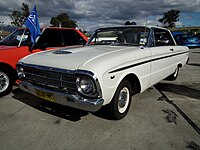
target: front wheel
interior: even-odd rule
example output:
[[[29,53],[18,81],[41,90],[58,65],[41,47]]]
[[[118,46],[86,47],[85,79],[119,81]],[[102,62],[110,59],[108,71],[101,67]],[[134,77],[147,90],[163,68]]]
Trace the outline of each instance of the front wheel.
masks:
[[[12,91],[13,83],[13,81],[10,75],[7,71],[4,70],[6,69],[0,69],[0,97],[4,96],[8,94]]]
[[[108,108],[107,108],[109,112],[112,119],[117,119],[117,120],[121,119],[126,116],[126,115],[128,112],[131,102],[132,92],[131,93],[132,89],[130,84],[131,83],[126,80],[123,80],[118,87],[110,104],[108,104]]]

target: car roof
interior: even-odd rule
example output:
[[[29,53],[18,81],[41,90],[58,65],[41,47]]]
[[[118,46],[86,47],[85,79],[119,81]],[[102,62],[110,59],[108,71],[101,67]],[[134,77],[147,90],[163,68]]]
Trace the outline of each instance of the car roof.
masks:
[[[117,26],[109,27],[105,27],[97,29],[98,30],[112,29],[119,28],[133,28],[142,27],[152,29],[150,28],[155,28],[167,30],[169,29],[157,26],[143,25],[124,25],[122,26]]]

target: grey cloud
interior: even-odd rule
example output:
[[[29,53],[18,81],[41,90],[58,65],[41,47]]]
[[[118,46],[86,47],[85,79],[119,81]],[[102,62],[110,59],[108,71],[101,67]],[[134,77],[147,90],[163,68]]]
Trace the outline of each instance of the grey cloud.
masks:
[[[200,12],[200,0],[189,0],[191,1],[185,0],[150,0],[152,1],[146,0],[107,0],[49,0],[47,1],[37,0],[37,5],[38,15],[42,24],[48,24],[51,17],[56,16],[61,13],[66,12],[69,14],[70,18],[76,20],[79,26],[87,29],[105,25],[118,25],[123,24],[125,20],[136,20],[137,22],[141,22],[145,20],[149,16],[160,16],[165,12],[171,9],[177,9],[182,11],[180,12]],[[1,3],[0,8],[0,22],[3,15],[5,19],[5,17],[14,10],[21,10],[21,6],[22,2],[24,2],[29,5],[30,11],[35,3],[35,0],[23,0],[25,1],[19,0],[14,1],[12,0],[5,0],[7,1],[0,0]],[[148,20],[152,23],[156,20]]]

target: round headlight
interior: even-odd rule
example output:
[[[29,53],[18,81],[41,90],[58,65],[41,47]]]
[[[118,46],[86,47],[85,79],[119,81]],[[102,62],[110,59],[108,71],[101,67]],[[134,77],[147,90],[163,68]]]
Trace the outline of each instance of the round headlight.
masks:
[[[25,76],[24,71],[22,66],[19,66],[17,69],[19,79],[20,78],[24,78]]]
[[[83,94],[87,94],[85,95],[91,94],[95,91],[95,87],[94,84],[91,79],[83,77],[84,78],[78,78],[78,83],[77,81],[78,85],[77,83],[78,91],[81,92]]]

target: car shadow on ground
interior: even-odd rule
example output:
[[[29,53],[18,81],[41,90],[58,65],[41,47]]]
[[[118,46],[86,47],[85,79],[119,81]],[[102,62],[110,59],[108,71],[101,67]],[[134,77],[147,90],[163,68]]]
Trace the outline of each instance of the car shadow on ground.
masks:
[[[13,92],[14,95],[12,96],[13,98],[22,102],[36,109],[49,114],[65,119],[76,122],[77,121],[81,120],[81,117],[85,116],[89,114],[88,112],[84,111],[69,107],[58,104],[44,100],[41,99],[37,97],[27,93],[23,91],[18,88],[16,88]]]
[[[190,63],[187,65],[198,67],[200,67],[200,64],[194,63]]]
[[[156,88],[162,91],[164,91],[174,93],[180,95],[186,96],[192,98],[200,100],[200,90],[192,88],[188,86],[184,85],[180,85],[168,83],[159,83],[155,85]]]
[[[191,52],[193,53],[200,54],[200,52]]]
[[[108,114],[108,110],[106,107],[102,107],[99,111],[95,112],[88,112],[81,110],[65,106],[59,104],[44,100],[30,94],[23,91],[18,88],[17,88],[11,92],[15,95],[12,96],[13,98],[22,102],[36,109],[49,114],[65,119],[76,122],[77,121],[81,120],[81,117],[87,116],[89,113],[97,117],[108,120],[112,120],[114,119],[110,116],[104,114]]]

